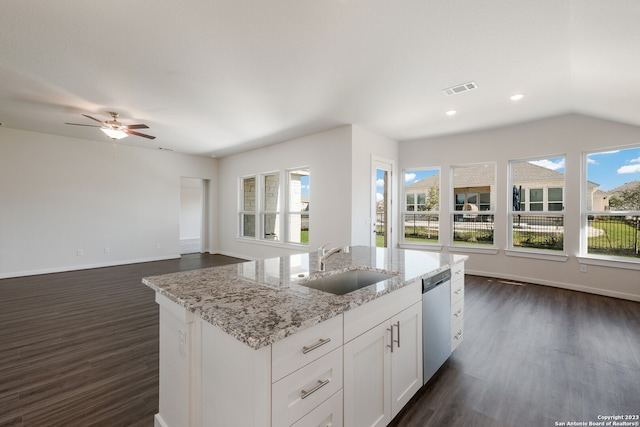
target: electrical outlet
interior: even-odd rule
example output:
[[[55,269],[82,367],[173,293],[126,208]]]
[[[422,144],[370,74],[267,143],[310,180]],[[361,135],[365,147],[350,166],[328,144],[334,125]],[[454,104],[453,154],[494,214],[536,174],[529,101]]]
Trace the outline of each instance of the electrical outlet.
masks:
[[[587,265],[585,264],[581,264],[580,267],[580,272],[585,273],[587,273],[588,269],[587,270]]]
[[[156,248],[159,249],[161,248],[161,244],[160,243],[156,243]]]
[[[78,249],[77,252],[77,256],[83,256],[83,254],[84,254],[82,249]]]
[[[110,252],[110,248],[108,247],[104,247],[104,252],[105,254],[109,254]]]

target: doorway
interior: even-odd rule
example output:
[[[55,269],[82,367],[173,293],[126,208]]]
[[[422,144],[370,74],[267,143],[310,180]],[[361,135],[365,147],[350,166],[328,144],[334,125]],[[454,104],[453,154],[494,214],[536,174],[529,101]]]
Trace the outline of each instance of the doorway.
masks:
[[[200,253],[204,252],[204,245],[205,241],[204,237],[205,225],[206,193],[205,195],[206,180],[195,178],[181,177],[180,188],[180,236],[179,247],[181,255],[195,253]]]
[[[373,204],[372,208],[373,228],[371,246],[388,248],[391,247],[391,234],[392,230],[391,225],[392,221],[391,212],[392,199],[391,195],[392,169],[392,163],[381,159],[374,159],[372,163],[374,172],[373,177]]]

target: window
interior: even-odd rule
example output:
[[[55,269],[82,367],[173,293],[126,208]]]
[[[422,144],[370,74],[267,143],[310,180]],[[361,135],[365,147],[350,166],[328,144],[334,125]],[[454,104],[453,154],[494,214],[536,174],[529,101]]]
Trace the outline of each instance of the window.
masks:
[[[309,233],[309,169],[297,169],[288,171],[287,175],[289,194],[287,209],[288,225],[287,223],[288,233],[288,242],[295,243],[308,243]]]
[[[408,170],[404,171],[404,207],[402,215],[402,221],[404,225],[403,241],[407,243],[439,243],[439,217],[440,195],[440,171],[437,167],[428,169]]]
[[[629,261],[640,261],[639,240],[640,234],[640,146],[588,153],[584,155],[586,173],[583,179],[583,190],[584,204],[582,234],[582,253],[592,255],[623,259]]]
[[[280,230],[280,173],[262,175],[263,184],[262,191],[263,198],[263,203],[261,215],[262,219],[262,238],[266,240],[272,240],[277,241],[281,239]]]
[[[254,175],[253,177],[249,177],[241,178],[241,194],[240,201],[241,199],[240,220],[240,236],[245,237],[256,237],[256,179]]]
[[[510,184],[513,194],[513,200],[510,211],[510,247],[518,249],[564,251],[564,194],[565,178],[564,167],[565,161],[564,157],[551,157],[510,161]]]
[[[452,188],[454,204],[452,214],[453,244],[478,245],[494,245],[494,226],[496,165],[492,163],[484,164],[457,166],[453,166],[451,170],[452,178]]]
[[[259,240],[274,242],[301,244],[308,244],[309,222],[309,170],[304,168],[281,172],[270,172],[257,176],[241,177],[240,182],[239,236]],[[283,193],[288,196],[283,198]]]

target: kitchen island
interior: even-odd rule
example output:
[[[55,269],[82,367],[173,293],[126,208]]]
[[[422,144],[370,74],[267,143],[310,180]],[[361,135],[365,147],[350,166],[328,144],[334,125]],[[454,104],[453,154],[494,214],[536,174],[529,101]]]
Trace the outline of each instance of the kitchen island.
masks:
[[[156,301],[160,306],[160,409],[156,417],[156,426],[242,426],[317,425],[355,425],[355,420],[384,426],[422,385],[421,310],[421,279],[456,265],[460,273],[466,256],[355,246],[346,253],[335,254],[326,261],[326,271],[317,272],[318,254],[310,253],[145,278],[142,282],[156,291]],[[391,277],[340,296],[304,285],[318,278],[356,270],[388,273]],[[372,407],[371,401],[363,398],[362,392],[381,396],[382,405],[369,414],[361,413]],[[368,351],[367,339],[379,348],[377,353]]]

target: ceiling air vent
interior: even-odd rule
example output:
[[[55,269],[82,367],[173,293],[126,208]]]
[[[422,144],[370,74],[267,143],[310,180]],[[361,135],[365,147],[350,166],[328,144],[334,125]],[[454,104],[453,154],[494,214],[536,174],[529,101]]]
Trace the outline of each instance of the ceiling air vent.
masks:
[[[445,89],[442,90],[444,93],[450,96],[465,92],[471,90],[475,89],[478,87],[477,86],[474,81],[458,85]]]

